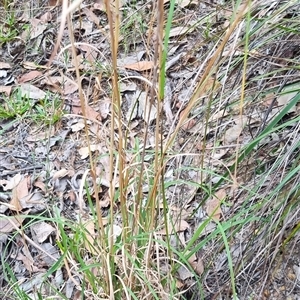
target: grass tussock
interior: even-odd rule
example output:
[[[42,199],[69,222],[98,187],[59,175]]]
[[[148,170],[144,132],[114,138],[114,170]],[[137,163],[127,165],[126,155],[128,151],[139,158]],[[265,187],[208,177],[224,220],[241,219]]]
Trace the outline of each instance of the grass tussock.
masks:
[[[132,2],[125,4],[117,1],[105,1],[106,38],[109,42],[109,64],[89,73],[110,100],[110,111],[105,121],[105,154],[95,155],[93,149],[95,142],[90,130],[94,121],[89,113],[90,101],[84,80],[88,73],[80,67],[71,15],[82,3],[78,0],[69,5],[63,0],[62,21],[54,51],[49,59],[49,67],[55,59],[66,23],[68,28],[70,43],[61,53],[69,47],[74,65],[74,79],[77,83],[89,161],[81,177],[75,218],[67,218],[55,203],[50,203],[46,214],[26,216],[26,223],[16,230],[10,240],[18,239],[31,247],[38,247],[28,233],[34,224],[42,221],[55,225],[55,242],[59,255],[55,256],[48,251],[42,252],[53,261],[42,275],[42,283],[38,291],[27,293],[23,284],[20,288],[12,267],[2,259],[2,270],[8,287],[2,295],[8,299],[33,299],[57,297],[68,299],[68,285],[73,286],[73,299],[203,299],[223,297],[227,299],[255,299],[263,294],[280,255],[299,245],[299,123],[299,58],[297,4],[290,3],[266,4],[261,1],[240,1],[202,8],[202,3],[192,3],[185,7],[180,1]],[[23,120],[32,115],[52,127],[63,113],[63,109],[54,103],[51,107],[45,102],[27,108],[18,104],[25,100],[14,95],[0,111],[0,118],[19,118]],[[143,60],[154,65],[150,68],[133,72],[119,65],[121,57],[138,53],[143,47]],[[128,104],[122,88],[122,82],[134,82],[140,91],[133,105]],[[135,107],[140,106],[145,94],[144,111],[138,118],[135,114]],[[107,164],[106,173],[99,172],[99,164]],[[12,246],[9,242],[3,252],[8,254]],[[67,283],[58,285],[60,275]],[[174,34],[174,27],[183,32]],[[179,59],[176,50],[181,52]]]

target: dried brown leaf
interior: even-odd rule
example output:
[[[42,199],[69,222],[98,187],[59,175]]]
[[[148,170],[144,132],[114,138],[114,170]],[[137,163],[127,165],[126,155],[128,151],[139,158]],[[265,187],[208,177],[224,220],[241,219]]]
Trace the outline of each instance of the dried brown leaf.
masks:
[[[51,234],[57,230],[54,227],[47,223],[43,221],[42,221],[31,225],[31,228],[34,232],[36,236],[36,238],[39,243],[43,243],[49,236]]]
[[[28,179],[29,178],[25,177],[19,182],[19,184],[13,188],[12,193],[12,198],[10,202],[10,209],[19,212],[24,208],[21,203],[21,199],[27,197],[29,192],[28,189]]]
[[[221,207],[220,206],[223,199],[226,198],[226,193],[225,189],[221,189],[215,193],[212,199],[208,200],[206,204],[206,211],[207,213],[213,220],[218,221],[219,221],[222,213]]]
[[[0,69],[11,69],[12,68],[10,64],[6,62],[1,62],[0,60]]]
[[[16,175],[8,180],[0,180],[0,184],[2,187],[4,191],[11,190],[17,186],[20,182],[22,179],[22,175],[20,174],[16,174]]]
[[[38,180],[34,182],[33,185],[34,186],[39,188],[45,193],[47,192],[47,188],[45,183],[39,180]]]
[[[203,261],[202,259],[197,257],[195,253],[193,253],[189,259],[188,260],[188,261],[193,269],[198,275],[202,275],[203,271],[204,273],[204,268]]]
[[[81,159],[84,159],[88,157],[89,155],[89,147],[83,147],[78,150],[78,151],[81,156]],[[101,151],[101,145],[99,144],[92,144],[94,145],[90,145],[90,151],[93,152],[97,150]]]
[[[12,87],[10,86],[0,86],[0,93],[4,93],[8,96],[10,96],[12,89]]]
[[[20,252],[19,252],[16,258],[17,260],[22,261],[26,269],[30,272],[37,272],[41,271],[35,266],[34,265],[34,261],[31,255],[30,256],[26,255],[24,255]],[[25,248],[24,246],[23,250]]]
[[[43,23],[50,22],[52,19],[52,15],[50,11],[49,11],[45,13],[40,17],[40,19]]]
[[[24,221],[24,217],[18,216],[14,216],[12,219],[11,217],[8,219],[0,219],[0,232],[3,233],[8,233],[12,232],[16,230],[16,227],[20,227],[23,221]]]
[[[99,113],[100,112],[94,111],[96,110],[91,107],[91,106],[88,105],[85,107],[86,117],[91,120],[101,121],[101,117]]]
[[[53,180],[54,180],[65,177],[65,176],[69,175],[69,170],[63,169],[60,170],[55,172],[53,176]]]
[[[102,120],[100,113],[96,111],[91,107],[89,105],[85,105],[85,115],[89,120],[96,121],[98,122]],[[73,106],[72,109],[72,113],[80,115],[83,115],[83,110],[81,106]]]
[[[21,95],[22,97],[26,97],[30,99],[38,100],[43,99],[46,97],[46,93],[40,89],[31,84],[25,83],[20,85],[20,89]]]
[[[168,234],[174,234],[174,230],[176,232],[181,232],[186,230],[190,227],[188,223],[184,220],[178,220],[173,226],[170,222],[168,225]],[[167,230],[165,228],[163,229],[158,231],[157,234],[165,235],[167,234]]]
[[[35,71],[31,71],[19,77],[18,82],[20,83],[24,83],[32,80],[38,77],[42,76],[42,72],[34,70]]]
[[[135,63],[129,64],[127,64],[124,66],[125,68],[137,71],[143,71],[152,69],[154,66],[154,62],[152,61],[140,61]]]

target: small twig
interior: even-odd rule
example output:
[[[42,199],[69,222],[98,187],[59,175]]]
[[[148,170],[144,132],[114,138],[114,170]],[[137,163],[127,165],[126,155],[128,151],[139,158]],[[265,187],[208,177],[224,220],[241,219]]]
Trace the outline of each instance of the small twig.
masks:
[[[39,169],[43,169],[44,166],[42,165],[39,165],[35,166],[31,166],[19,169],[18,169],[11,171],[4,171],[3,170],[2,175],[12,175],[16,173],[19,173],[32,170]]]

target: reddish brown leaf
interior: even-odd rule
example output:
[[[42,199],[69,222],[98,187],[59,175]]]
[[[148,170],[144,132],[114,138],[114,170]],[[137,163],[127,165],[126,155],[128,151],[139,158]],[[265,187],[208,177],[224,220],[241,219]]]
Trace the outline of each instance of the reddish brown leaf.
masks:
[[[124,67],[128,69],[139,71],[143,71],[152,69],[154,66],[154,62],[152,61],[142,61],[134,63],[125,65]]]
[[[35,71],[31,71],[19,77],[18,82],[21,83],[27,82],[41,76],[42,74],[42,72],[34,70]]]
[[[60,3],[62,2],[59,0],[50,0],[48,2],[50,7],[51,6],[55,6],[59,4]]]
[[[99,113],[94,110],[93,108],[88,105],[86,105],[85,108],[85,115],[88,119],[97,121],[101,121],[101,117]],[[83,114],[82,112],[82,108],[80,107],[73,107],[72,112],[75,114]]]

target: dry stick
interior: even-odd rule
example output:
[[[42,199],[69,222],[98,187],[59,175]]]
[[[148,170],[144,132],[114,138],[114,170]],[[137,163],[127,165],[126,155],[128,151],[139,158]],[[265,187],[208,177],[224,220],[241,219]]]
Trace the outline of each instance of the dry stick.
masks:
[[[112,75],[113,85],[112,110],[111,127],[111,146],[109,151],[110,153],[110,189],[109,193],[111,206],[110,215],[112,221],[114,217],[114,201],[115,191],[114,178],[116,178],[116,171],[114,175],[113,172],[114,159],[113,153],[114,137],[115,133],[114,128],[115,122],[115,118],[117,118],[118,124],[118,130],[119,136],[118,145],[119,159],[118,164],[119,170],[119,174],[122,174],[124,170],[123,135],[121,125],[121,114],[120,110],[121,106],[121,102],[118,84],[117,54],[118,49],[119,29],[120,18],[119,13],[119,0],[115,0],[114,11],[113,13],[111,4],[109,0],[104,0],[108,19],[111,42],[113,77]],[[123,219],[124,229],[125,227],[127,232],[126,202],[124,187],[124,183],[120,175],[119,185],[120,195],[121,211]],[[111,246],[109,251],[108,260],[108,268],[105,270],[110,270],[110,264],[115,262],[110,260],[113,258],[113,247]],[[109,287],[110,293],[109,298],[114,300],[114,289],[112,281],[109,276]],[[111,226],[111,230],[110,245],[113,245],[114,241],[113,226]],[[121,236],[126,237],[126,232]],[[108,271],[108,276],[112,275]]]

